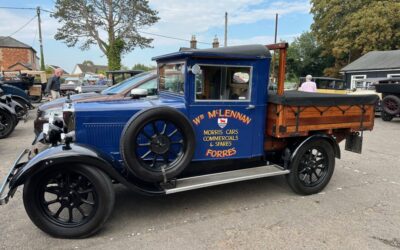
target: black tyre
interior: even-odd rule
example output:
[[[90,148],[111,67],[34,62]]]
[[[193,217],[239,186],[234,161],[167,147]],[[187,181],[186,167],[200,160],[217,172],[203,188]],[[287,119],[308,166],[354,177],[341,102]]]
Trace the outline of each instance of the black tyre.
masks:
[[[122,133],[120,148],[125,164],[131,171],[136,176],[142,180],[149,182],[159,182],[164,180],[164,174],[166,179],[170,179],[180,174],[190,162],[193,156],[195,147],[195,137],[193,129],[188,119],[181,113],[173,108],[165,107],[156,107],[158,108],[149,109],[133,117],[128,123]]]
[[[110,215],[114,205],[115,196],[111,181],[109,177],[101,171],[93,167],[82,165],[75,166],[59,166],[41,172],[33,176],[24,184],[23,197],[25,209],[29,217],[38,228],[52,236],[63,238],[83,238],[91,235],[100,229]]]
[[[324,189],[324,188],[329,182],[333,174],[335,165],[335,156],[333,147],[329,142],[323,139],[308,141],[300,147],[296,155],[290,165],[291,169],[290,174],[286,176],[289,185],[296,193],[304,195],[309,195],[317,193]]]
[[[387,95],[389,96],[385,96],[382,101],[382,107],[385,112],[390,115],[395,115],[400,114],[400,99],[398,96],[392,95]]]
[[[384,111],[381,111],[381,117],[383,121],[391,121],[394,117],[394,116],[389,114]]]
[[[42,100],[42,94],[39,96],[29,96],[30,100],[34,103],[40,103]]]
[[[0,139],[8,137],[13,131],[17,123],[17,121],[13,115],[11,113],[4,110],[0,110]]]

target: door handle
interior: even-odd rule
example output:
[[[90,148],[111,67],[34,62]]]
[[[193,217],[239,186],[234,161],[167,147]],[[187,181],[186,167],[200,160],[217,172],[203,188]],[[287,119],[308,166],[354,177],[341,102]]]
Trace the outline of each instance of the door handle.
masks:
[[[250,110],[255,109],[255,105],[250,105],[252,104],[248,105],[248,107],[246,107],[246,110]]]

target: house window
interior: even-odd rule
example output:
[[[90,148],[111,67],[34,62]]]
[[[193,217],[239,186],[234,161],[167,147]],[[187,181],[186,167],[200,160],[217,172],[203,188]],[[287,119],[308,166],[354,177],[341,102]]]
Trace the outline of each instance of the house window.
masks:
[[[366,79],[366,75],[352,75],[351,78],[351,89],[358,88],[363,88],[367,87],[364,85],[367,84],[363,81],[359,81],[365,79]]]
[[[400,74],[388,74],[387,77],[390,78],[400,78]]]
[[[250,100],[251,80],[251,67],[232,66],[200,65],[201,73],[195,76],[196,98],[197,101],[218,100],[246,101]]]

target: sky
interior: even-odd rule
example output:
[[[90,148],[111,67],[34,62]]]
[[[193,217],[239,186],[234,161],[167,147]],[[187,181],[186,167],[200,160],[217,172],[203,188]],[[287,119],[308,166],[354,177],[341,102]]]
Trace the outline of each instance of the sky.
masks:
[[[279,13],[278,41],[282,40],[290,42],[301,33],[310,29],[312,18],[309,0],[195,0],[149,0],[150,7],[158,11],[160,19],[155,25],[145,28],[146,32],[190,40],[194,34],[199,42],[204,42],[209,44],[198,43],[198,48],[210,48],[214,37],[218,37],[221,46],[224,40],[224,20],[225,12],[228,12],[228,45],[257,44],[266,44],[273,43],[274,37],[275,13]],[[89,59],[96,64],[107,65],[107,59],[97,46],[93,46],[88,50],[82,51],[77,47],[69,48],[62,42],[54,39],[57,28],[62,26],[46,12],[42,12],[42,29],[45,63],[59,66],[70,72],[76,64]],[[175,52],[181,47],[189,47],[189,42],[170,39],[149,35],[142,34],[143,36],[153,38],[152,48],[142,49],[138,48],[123,57],[122,64],[130,68],[137,63],[148,65],[156,65],[150,58],[160,55]],[[15,32],[35,16],[36,12],[32,10],[16,10],[0,9],[0,36],[7,36]],[[38,30],[37,19],[34,19],[30,24],[12,36],[39,51]],[[54,0],[27,1],[23,0],[0,0],[0,7],[34,7],[39,6],[44,9],[54,10]]]

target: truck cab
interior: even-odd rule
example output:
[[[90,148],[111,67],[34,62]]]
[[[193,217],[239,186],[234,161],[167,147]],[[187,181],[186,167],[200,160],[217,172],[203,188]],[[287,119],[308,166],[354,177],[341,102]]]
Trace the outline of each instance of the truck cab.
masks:
[[[194,129],[196,138],[196,148],[193,160],[208,160],[237,159],[258,157],[264,155],[263,146],[264,140],[263,131],[265,127],[265,113],[266,113],[269,66],[271,55],[268,49],[261,45],[252,45],[227,48],[179,52],[155,58],[158,65],[160,99],[164,96],[179,98],[185,105],[185,111]]]
[[[187,50],[156,57],[158,72],[158,97],[146,96],[146,90],[134,89],[131,94],[132,99],[82,102],[65,101],[62,119],[52,118],[35,141],[47,142],[49,147],[25,161],[21,160],[30,150],[23,151],[15,162],[0,189],[0,204],[6,204],[20,185],[24,185],[24,204],[29,217],[40,229],[53,236],[67,238],[86,237],[96,232],[110,215],[115,199],[112,183],[120,183],[141,194],[152,195],[163,195],[230,183],[285,174],[289,186],[298,194],[307,195],[318,193],[328,184],[333,174],[336,158],[340,158],[339,142],[346,139],[346,150],[361,153],[362,131],[372,130],[374,123],[374,105],[378,96],[354,96],[284,91],[285,59],[287,44],[252,45],[196,50]],[[278,87],[276,92],[268,93],[269,68],[271,57],[270,50],[280,50]]]

